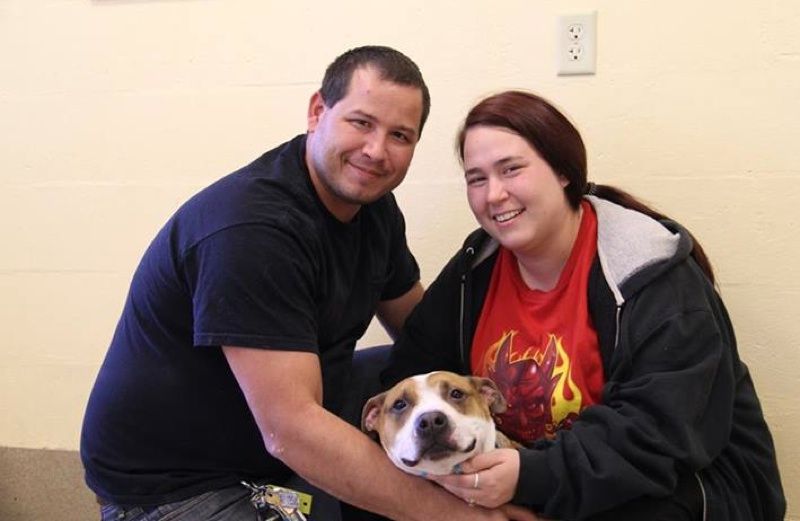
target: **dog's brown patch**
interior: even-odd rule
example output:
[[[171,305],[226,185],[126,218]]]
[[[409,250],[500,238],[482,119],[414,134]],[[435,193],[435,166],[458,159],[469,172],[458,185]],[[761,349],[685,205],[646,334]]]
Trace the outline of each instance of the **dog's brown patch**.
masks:
[[[496,414],[504,412],[507,406],[504,398],[493,381],[487,378],[472,376],[463,376],[442,372],[435,372],[428,375],[427,381],[432,388],[437,389],[443,399],[449,403],[457,410],[463,414],[487,419],[491,419],[491,414]]]
[[[361,427],[363,432],[375,432],[380,431],[384,422],[390,422],[395,425],[401,424],[406,416],[410,414],[413,408],[419,400],[418,391],[410,380],[403,385],[397,386],[385,392],[370,398],[362,409],[362,420]],[[405,407],[400,408],[396,406],[400,402],[405,403]]]

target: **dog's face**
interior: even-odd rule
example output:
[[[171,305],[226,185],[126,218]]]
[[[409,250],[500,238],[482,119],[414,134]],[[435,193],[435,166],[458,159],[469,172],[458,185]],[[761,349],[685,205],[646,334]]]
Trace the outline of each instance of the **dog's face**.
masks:
[[[496,433],[491,414],[505,412],[506,402],[492,381],[486,378],[461,376],[448,372],[438,371],[405,379],[389,390],[370,399],[362,410],[362,431],[378,433],[381,444],[395,465],[407,472],[419,475],[439,475],[451,473],[455,465],[481,452],[495,448]]]

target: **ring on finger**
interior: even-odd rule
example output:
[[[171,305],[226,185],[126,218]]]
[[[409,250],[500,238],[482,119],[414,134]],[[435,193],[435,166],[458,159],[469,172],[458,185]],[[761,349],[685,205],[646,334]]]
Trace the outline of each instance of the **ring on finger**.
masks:
[[[469,507],[474,507],[475,503],[475,502],[474,498],[471,498],[471,497],[466,500]]]
[[[479,485],[479,473],[476,472],[474,475],[474,480],[473,487],[474,489],[478,489]]]

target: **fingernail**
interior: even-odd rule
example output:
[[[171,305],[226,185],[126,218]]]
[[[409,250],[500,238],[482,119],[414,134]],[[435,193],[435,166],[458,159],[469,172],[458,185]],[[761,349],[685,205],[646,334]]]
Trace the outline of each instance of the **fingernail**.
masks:
[[[458,464],[456,464],[453,468],[453,473],[455,474],[459,474],[459,475],[463,473],[460,463]]]

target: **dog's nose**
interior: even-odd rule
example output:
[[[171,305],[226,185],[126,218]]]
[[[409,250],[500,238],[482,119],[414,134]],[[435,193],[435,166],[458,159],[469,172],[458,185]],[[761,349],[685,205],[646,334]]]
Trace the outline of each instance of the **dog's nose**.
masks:
[[[435,436],[446,428],[448,423],[446,415],[439,411],[431,411],[420,415],[417,419],[415,427],[416,434],[421,438],[429,438]]]

